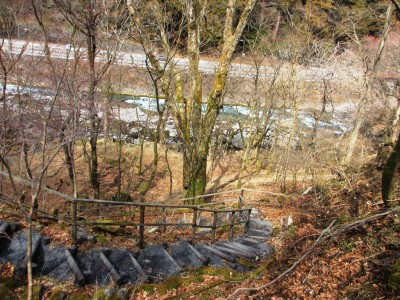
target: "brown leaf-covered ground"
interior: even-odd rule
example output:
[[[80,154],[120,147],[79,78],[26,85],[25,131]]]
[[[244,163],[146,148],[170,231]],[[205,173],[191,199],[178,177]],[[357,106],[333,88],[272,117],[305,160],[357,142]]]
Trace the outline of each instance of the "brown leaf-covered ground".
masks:
[[[332,178],[317,185],[308,194],[304,195],[304,180],[302,188],[293,184],[287,197],[269,196],[248,192],[245,197],[249,204],[253,205],[263,212],[266,218],[274,223],[275,229],[271,242],[276,249],[276,254],[272,259],[258,263],[250,273],[239,274],[231,270],[218,270],[206,268],[184,272],[179,278],[172,278],[161,284],[128,286],[124,288],[129,299],[224,299],[241,287],[258,288],[273,280],[292,265],[308,250],[324,229],[336,219],[334,226],[342,226],[369,215],[380,212],[382,208],[379,192],[380,172],[373,166],[368,166],[359,172],[350,189],[346,181],[339,178]],[[233,299],[399,299],[399,275],[395,276],[395,271],[400,272],[400,222],[397,214],[391,214],[383,218],[367,223],[325,240],[314,249],[294,270],[277,282],[263,289],[236,294]],[[37,278],[35,282],[43,284],[42,299],[53,299],[62,290],[70,299],[104,299],[101,293],[106,287],[93,286],[77,287],[71,282],[59,284],[47,278]],[[226,190],[233,189],[235,184],[234,165],[239,166],[239,159],[232,155],[229,159],[221,160],[213,171],[211,185],[222,186]],[[103,238],[96,246],[106,246],[137,247],[132,238],[132,231],[127,228],[104,230],[100,228]],[[51,237],[54,242],[71,245],[71,238],[67,227],[61,223],[51,223],[41,227],[41,233]],[[278,191],[273,180],[268,179],[268,174],[262,173],[246,178],[245,186],[261,190]],[[160,172],[153,187],[149,193],[151,201],[158,198],[168,199],[169,179],[167,175]],[[189,238],[191,232],[183,229],[154,234],[146,238],[146,243],[156,243],[162,240],[173,242],[179,237]],[[102,179],[105,194],[115,193],[116,188],[112,181],[115,177],[111,168],[103,168]],[[0,264],[0,275],[1,279],[0,290],[9,283],[8,278],[14,269],[8,264]],[[16,219],[16,211],[2,206],[1,219]],[[171,158],[176,160],[171,165],[174,174],[180,174],[179,154],[170,153]],[[234,204],[237,195],[217,196],[213,201],[223,201]],[[290,215],[293,219],[293,224],[284,227],[280,227],[280,220]],[[173,177],[173,193],[178,194],[181,177]],[[23,296],[24,286],[12,290],[15,299]],[[91,193],[88,187],[82,186],[81,192]],[[165,161],[161,161],[161,169],[166,169]],[[93,245],[83,244],[82,250]],[[68,186],[63,186],[61,190],[68,191]],[[222,237],[227,233],[221,232],[218,237]],[[47,184],[56,185],[56,181]]]

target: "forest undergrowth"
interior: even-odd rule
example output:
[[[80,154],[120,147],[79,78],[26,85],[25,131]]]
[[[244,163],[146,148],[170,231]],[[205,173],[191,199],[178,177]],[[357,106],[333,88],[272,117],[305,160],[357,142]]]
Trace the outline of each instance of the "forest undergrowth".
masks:
[[[207,268],[196,270],[189,270],[180,276],[158,284],[126,287],[126,296],[130,299],[274,299],[398,299],[400,278],[400,225],[398,203],[394,201],[392,211],[385,210],[380,199],[380,173],[374,164],[363,167],[355,179],[334,178],[316,185],[306,195],[293,189],[288,197],[260,198],[252,203],[274,224],[274,233],[271,242],[276,251],[273,257],[254,266],[253,270],[243,275],[231,270]],[[71,281],[61,286],[50,279],[40,278],[36,283],[42,286],[42,299],[55,299],[54,294],[63,289],[71,300],[78,296],[84,299],[103,299],[99,292],[106,287],[92,286],[77,288]],[[136,247],[128,231],[122,228],[115,231],[105,231],[101,233],[103,238],[96,246],[114,245],[124,247]],[[42,233],[61,243],[70,244],[70,236],[67,227],[57,223],[48,225],[36,222]],[[2,290],[8,290],[13,269],[9,264],[1,264]],[[162,234],[162,238],[172,242],[179,235],[185,236],[185,233],[175,230],[173,234]],[[23,297],[25,287],[14,288],[13,298]],[[289,216],[294,220],[290,225],[280,224],[281,219]],[[161,237],[159,233],[155,239],[151,238],[146,242],[154,243]],[[11,216],[3,213],[0,218],[5,219]],[[82,245],[83,249],[94,245]]]

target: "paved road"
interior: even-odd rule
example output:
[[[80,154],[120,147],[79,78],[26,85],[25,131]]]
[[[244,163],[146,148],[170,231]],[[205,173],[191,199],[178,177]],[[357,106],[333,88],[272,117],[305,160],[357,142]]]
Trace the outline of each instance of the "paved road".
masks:
[[[299,80],[308,81],[320,81],[324,79],[335,81],[347,81],[362,77],[362,73],[350,68],[346,69],[342,68],[337,68],[333,69],[327,68],[297,66],[296,68],[285,67],[281,68],[281,74],[288,76],[293,73]],[[40,42],[32,42],[21,40],[4,40],[3,50],[18,54],[25,47],[24,55],[37,56],[44,56],[44,44]],[[52,57],[59,59],[75,59],[76,54],[82,59],[86,59],[86,52],[83,48],[79,49],[75,49],[69,45],[63,45],[51,43],[49,44]],[[145,68],[146,64],[146,55],[142,53],[121,51],[117,55],[116,64],[127,65]],[[232,63],[230,71],[230,76],[253,78],[257,74],[256,69],[252,64]],[[202,73],[209,74],[213,74],[217,67],[217,61],[201,60],[199,66]],[[258,70],[259,78],[265,78],[269,77],[274,73],[275,68],[263,65]],[[175,64],[179,69],[187,69],[188,65],[188,59],[184,58],[172,58],[169,63]],[[99,50],[97,57],[98,62],[106,61],[109,54],[106,50]],[[164,64],[164,60],[159,61]]]

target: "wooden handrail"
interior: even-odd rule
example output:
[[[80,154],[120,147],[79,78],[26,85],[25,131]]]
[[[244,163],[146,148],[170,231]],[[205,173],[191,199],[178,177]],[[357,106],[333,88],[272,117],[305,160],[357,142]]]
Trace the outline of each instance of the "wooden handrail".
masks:
[[[70,196],[59,192],[52,189],[45,187],[47,186],[42,185],[41,188],[42,190],[54,195],[58,196],[68,201],[74,200],[72,199],[74,198]],[[14,180],[21,183],[25,184],[25,185],[38,187],[40,185],[37,183],[33,182],[29,180],[24,179],[14,175],[12,175],[13,179]],[[8,178],[9,176],[8,172],[0,171],[0,175]]]
[[[91,203],[117,205],[121,205],[139,207],[152,207],[165,208],[188,209],[196,209],[200,211],[211,212],[218,212],[222,213],[225,212],[229,212],[236,211],[234,212],[247,211],[250,207],[241,208],[227,209],[222,209],[220,210],[216,209],[204,208],[200,206],[194,205],[184,205],[162,204],[158,203],[136,202],[126,202],[107,200],[85,199],[76,198],[69,201],[71,202],[84,203]]]
[[[71,218],[59,218],[71,225],[72,240],[74,245],[78,244],[77,235],[77,227],[80,226],[137,226],[139,227],[139,246],[144,247],[144,230],[146,226],[159,226],[165,228],[168,226],[187,226],[192,228],[192,242],[195,243],[196,228],[211,228],[211,242],[214,243],[217,228],[230,227],[229,234],[229,239],[233,238],[234,225],[248,223],[250,219],[250,214],[253,207],[241,207],[244,201],[239,201],[239,208],[223,209],[216,209],[210,208],[210,206],[225,205],[225,202],[211,203],[207,203],[199,205],[193,205],[140,202],[129,202],[105,200],[76,198],[64,194],[46,187],[42,186],[42,190],[59,197],[65,200],[71,204]],[[98,222],[78,221],[77,214],[77,203],[87,203],[109,205],[116,207],[134,207],[139,208],[140,216],[139,222]],[[193,215],[192,222],[180,223],[167,222],[163,217],[162,223],[145,223],[145,211],[149,212],[147,208],[162,208],[164,214],[167,207],[175,210],[182,209],[192,210]],[[287,195],[263,191],[244,188],[197,196],[190,198],[183,198],[176,201],[184,201],[196,199],[204,197],[240,192],[241,198],[244,191],[259,192],[269,194],[276,196],[285,196]],[[199,212],[208,212],[213,214],[212,225],[197,225]],[[232,220],[226,224],[217,225],[218,213],[232,213]],[[28,180],[12,175],[13,179],[18,182],[28,186],[38,186],[38,184]],[[235,213],[248,212],[246,220],[235,222]],[[8,178],[8,173],[0,171],[0,176],[4,176]],[[50,215],[46,211],[35,210],[44,215]]]

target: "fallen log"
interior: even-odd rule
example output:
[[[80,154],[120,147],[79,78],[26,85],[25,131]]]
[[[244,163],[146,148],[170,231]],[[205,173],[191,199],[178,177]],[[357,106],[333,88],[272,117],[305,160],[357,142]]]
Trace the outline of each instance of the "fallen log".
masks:
[[[259,229],[249,229],[246,233],[246,235],[250,236],[254,236],[261,237],[271,238],[271,233],[272,232]]]
[[[164,253],[174,266],[177,268],[178,272],[182,272],[183,269],[182,268],[168,252],[164,249]]]
[[[196,257],[200,260],[203,265],[208,265],[210,261],[210,258],[206,258],[198,251],[189,243],[187,241],[187,244],[189,248]]]
[[[226,242],[225,244],[231,245],[233,247],[238,247],[236,248],[240,249],[245,252],[248,251],[257,255],[260,251],[257,249],[243,244],[238,242],[232,241],[230,242]]]
[[[103,252],[100,252],[100,257],[103,263],[107,269],[110,273],[114,281],[117,285],[120,285],[122,282],[122,278],[120,275],[109,260],[108,259]]]
[[[229,262],[233,263],[237,260],[235,258],[229,255],[218,250],[207,245],[203,245],[204,248],[220,257],[223,259],[227,260]]]
[[[147,274],[146,274],[141,266],[132,254],[129,254],[129,256],[135,268],[140,275],[141,279],[142,277],[143,282],[150,282],[150,280]]]
[[[259,244],[261,242],[257,240],[249,237],[247,236],[242,236],[240,239],[247,242],[255,244]]]
[[[67,261],[67,263],[69,267],[75,278],[76,283],[80,286],[82,286],[85,282],[85,278],[80,269],[74,258],[68,249],[66,249],[65,252],[64,251]]]
[[[231,254],[235,256],[244,257],[250,259],[256,258],[256,256],[255,254],[240,252],[242,251],[235,250],[228,248],[220,246],[215,245],[211,246],[215,249]]]
[[[232,242],[226,242],[219,245],[230,249],[239,251],[244,253],[248,253],[254,256],[254,258],[256,258],[258,254],[259,251],[258,250],[253,248],[247,247],[245,245],[239,244],[239,245],[231,243]],[[245,247],[242,247],[243,246]]]
[[[271,237],[257,236],[251,235],[246,236],[249,237],[249,238],[255,240],[253,239],[257,240],[266,241],[271,240]]]

